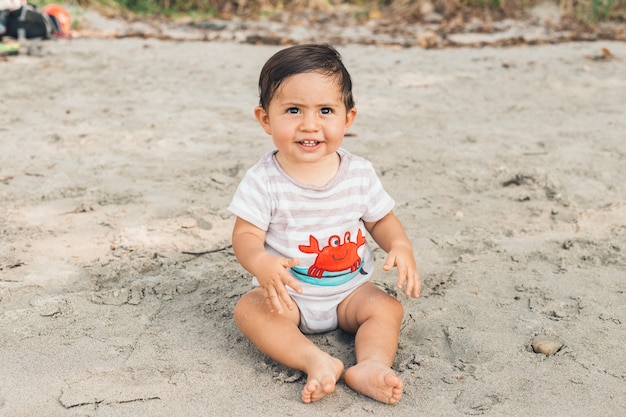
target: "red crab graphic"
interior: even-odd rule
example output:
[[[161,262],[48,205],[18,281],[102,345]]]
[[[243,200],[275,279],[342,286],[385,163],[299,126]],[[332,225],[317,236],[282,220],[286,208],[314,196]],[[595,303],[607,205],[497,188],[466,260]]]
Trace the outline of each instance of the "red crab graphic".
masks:
[[[317,278],[322,278],[325,271],[336,272],[343,271],[349,268],[351,273],[355,271],[361,266],[361,259],[357,252],[358,248],[365,244],[366,240],[362,233],[361,229],[359,229],[356,242],[350,242],[351,232],[346,232],[344,236],[344,241],[342,244],[340,237],[336,235],[331,236],[328,241],[328,245],[320,250],[318,240],[312,235],[310,235],[310,241],[308,246],[303,245],[299,245],[299,249],[304,253],[317,254],[317,257],[314,263],[308,270],[308,275]]]

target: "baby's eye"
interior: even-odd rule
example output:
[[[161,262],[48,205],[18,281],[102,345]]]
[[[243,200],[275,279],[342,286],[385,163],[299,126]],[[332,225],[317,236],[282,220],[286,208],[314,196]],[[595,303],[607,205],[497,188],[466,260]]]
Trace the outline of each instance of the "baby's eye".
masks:
[[[292,114],[297,114],[299,113],[299,109],[296,107],[291,107],[287,109],[287,113]]]
[[[322,108],[320,111],[321,114],[325,114],[325,115],[329,114],[333,114],[331,113],[333,112],[331,108]]]

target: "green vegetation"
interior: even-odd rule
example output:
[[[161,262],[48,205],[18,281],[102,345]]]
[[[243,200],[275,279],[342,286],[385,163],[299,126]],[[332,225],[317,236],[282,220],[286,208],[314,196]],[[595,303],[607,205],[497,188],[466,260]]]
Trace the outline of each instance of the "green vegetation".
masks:
[[[77,2],[81,7],[99,7],[111,10],[124,10],[140,15],[158,15],[172,17],[186,15],[207,17],[216,16],[227,18],[234,16],[249,17],[270,16],[280,10],[298,11],[309,10],[331,10],[334,5],[353,5],[358,16],[373,16],[369,11],[375,9],[384,15],[395,14],[394,18],[401,19],[408,16],[412,19],[419,18],[422,10],[429,9],[445,17],[449,17],[462,13],[489,13],[493,16],[520,16],[531,7],[543,2],[551,3],[558,6],[563,17],[582,24],[592,24],[602,21],[613,20],[626,21],[626,0],[68,0]],[[55,1],[53,0],[35,0],[36,5]]]
[[[615,0],[592,0],[592,15],[594,18],[601,19],[608,17],[611,12],[611,8],[615,5]]]
[[[626,20],[626,0],[559,0],[562,15],[572,18],[580,23],[589,24],[596,23],[600,21],[611,20]]]

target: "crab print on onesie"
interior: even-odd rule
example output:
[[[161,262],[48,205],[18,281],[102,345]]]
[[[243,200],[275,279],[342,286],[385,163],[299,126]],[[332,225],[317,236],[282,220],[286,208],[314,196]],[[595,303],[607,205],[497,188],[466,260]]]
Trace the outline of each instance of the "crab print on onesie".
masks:
[[[328,238],[327,245],[321,247],[318,240],[314,235],[309,235],[309,243],[306,245],[299,245],[298,248],[302,253],[316,255],[315,259],[312,265],[306,268],[296,266],[292,268],[293,274],[302,281],[315,285],[328,286],[340,285],[347,282],[360,273],[367,274],[361,270],[363,269],[362,259],[359,253],[359,248],[366,244],[366,239],[360,227],[356,237],[352,238],[350,231],[344,232],[342,236],[338,235],[333,235]]]

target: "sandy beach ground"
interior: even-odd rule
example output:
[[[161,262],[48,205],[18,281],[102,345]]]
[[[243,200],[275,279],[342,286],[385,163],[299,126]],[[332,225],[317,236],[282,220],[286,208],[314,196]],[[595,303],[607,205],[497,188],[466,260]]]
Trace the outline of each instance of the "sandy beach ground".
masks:
[[[536,416],[623,416],[626,409],[626,42],[596,42],[505,48],[424,49],[351,45],[338,46],[354,79],[358,116],[344,147],[373,161],[412,240],[423,281],[423,295],[418,301],[401,298],[406,312],[394,369],[405,380],[404,396],[398,406],[387,406],[358,395],[340,381],[334,394],[315,404],[303,405],[299,398],[306,376],[271,362],[242,337],[232,320],[233,305],[250,287],[250,278],[237,262],[229,245],[233,218],[225,209],[242,175],[272,144],[253,118],[258,73],[265,60],[281,47],[224,42],[183,42],[136,38],[108,39],[86,37],[45,43],[42,57],[22,55],[1,60],[0,153],[0,416],[127,416]],[[347,363],[354,364],[353,337],[337,331],[312,337],[321,347]],[[394,294],[395,275],[378,270],[374,282]],[[538,336],[556,344],[553,354],[536,353]],[[615,59],[598,59],[606,47]],[[377,249],[377,264],[382,267],[383,253]]]

